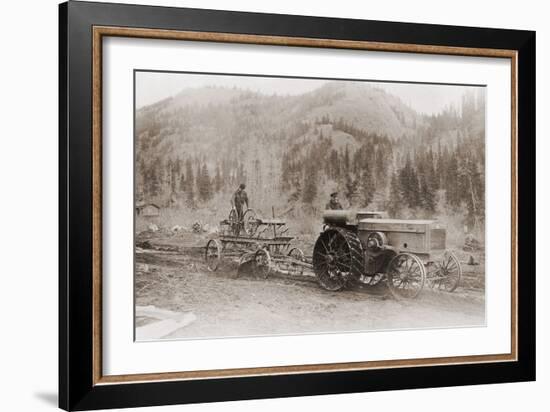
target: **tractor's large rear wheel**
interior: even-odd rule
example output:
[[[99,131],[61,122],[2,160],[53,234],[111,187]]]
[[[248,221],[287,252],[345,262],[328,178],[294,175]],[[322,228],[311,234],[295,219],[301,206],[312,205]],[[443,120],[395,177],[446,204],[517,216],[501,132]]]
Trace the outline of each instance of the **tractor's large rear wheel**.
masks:
[[[313,268],[321,286],[325,289],[331,291],[337,291],[342,289],[350,282],[358,279],[361,275],[363,267],[363,251],[361,243],[357,235],[351,231],[341,228],[329,228],[320,235],[315,244],[313,254]]]

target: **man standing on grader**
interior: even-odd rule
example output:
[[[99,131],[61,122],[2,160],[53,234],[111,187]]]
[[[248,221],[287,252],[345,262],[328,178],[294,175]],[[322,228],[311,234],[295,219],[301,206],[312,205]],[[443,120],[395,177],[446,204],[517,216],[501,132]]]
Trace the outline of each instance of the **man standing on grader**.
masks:
[[[248,207],[249,203],[247,194],[245,190],[246,186],[244,183],[241,183],[238,188],[233,195],[231,199],[231,204],[235,209],[237,213],[238,222],[242,222],[244,212]]]

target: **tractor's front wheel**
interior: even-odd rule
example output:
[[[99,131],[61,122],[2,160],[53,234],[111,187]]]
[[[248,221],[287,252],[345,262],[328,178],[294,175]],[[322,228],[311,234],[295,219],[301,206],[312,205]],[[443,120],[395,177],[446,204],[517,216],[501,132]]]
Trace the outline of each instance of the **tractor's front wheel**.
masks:
[[[426,279],[426,270],[422,261],[415,255],[408,253],[400,253],[393,257],[389,263],[386,274],[387,284],[392,295],[397,299],[401,299],[405,298],[412,299],[417,297],[422,290]]]

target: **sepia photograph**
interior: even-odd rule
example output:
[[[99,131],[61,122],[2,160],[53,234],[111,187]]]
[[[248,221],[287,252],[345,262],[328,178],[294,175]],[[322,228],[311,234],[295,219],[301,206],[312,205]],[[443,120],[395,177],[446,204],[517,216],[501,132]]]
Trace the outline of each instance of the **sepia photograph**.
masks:
[[[136,341],[222,338],[486,326],[485,275],[485,155],[486,89],[485,85],[394,82],[372,79],[342,79],[134,70],[134,328]]]
[[[58,117],[45,114],[58,128],[57,156],[45,156],[57,165],[58,201],[43,203],[58,209],[58,251],[52,255],[58,267],[56,327],[41,329],[58,332],[58,403],[65,411],[208,403],[215,409],[227,402],[295,398],[310,403],[320,396],[341,394],[340,399],[391,391],[407,397],[411,389],[424,389],[448,404],[448,387],[534,382],[537,378],[535,161],[536,131],[536,32],[493,20],[453,26],[444,15],[418,24],[413,16],[364,21],[372,12],[346,14],[339,9],[318,14],[253,11],[70,1],[60,5],[58,19]],[[428,404],[407,398],[395,401],[406,407]]]

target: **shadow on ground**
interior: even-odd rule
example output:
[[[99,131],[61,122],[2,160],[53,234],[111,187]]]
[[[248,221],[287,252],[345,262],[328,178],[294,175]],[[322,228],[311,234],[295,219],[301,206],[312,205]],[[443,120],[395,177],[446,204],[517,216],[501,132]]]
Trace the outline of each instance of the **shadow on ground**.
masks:
[[[39,392],[34,394],[35,397],[50,406],[57,407],[58,405],[58,394],[54,392]]]

